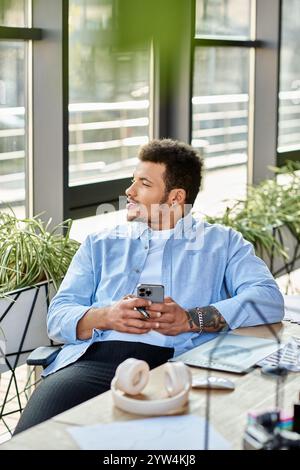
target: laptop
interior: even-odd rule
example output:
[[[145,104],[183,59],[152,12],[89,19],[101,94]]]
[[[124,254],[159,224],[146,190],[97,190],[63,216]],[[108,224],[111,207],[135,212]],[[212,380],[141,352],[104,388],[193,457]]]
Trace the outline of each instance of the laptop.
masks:
[[[174,358],[169,361],[183,361],[185,364],[196,367],[212,369],[237,373],[247,373],[258,362],[279,349],[281,345],[277,341],[269,339],[240,335],[231,333],[220,333],[217,337]]]

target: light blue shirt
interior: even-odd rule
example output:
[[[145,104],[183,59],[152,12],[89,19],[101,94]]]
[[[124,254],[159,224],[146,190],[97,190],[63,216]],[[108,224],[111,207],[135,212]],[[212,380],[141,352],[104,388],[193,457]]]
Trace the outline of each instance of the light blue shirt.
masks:
[[[284,305],[283,298],[271,274],[263,261],[255,256],[252,245],[233,229],[216,224],[212,225],[202,221],[196,221],[190,214],[177,222],[174,232],[166,242],[163,253],[162,266],[162,282],[165,288],[165,296],[170,296],[184,309],[212,305],[218,309],[231,329],[281,321],[284,314]],[[91,307],[102,307],[111,305],[127,294],[134,293],[144,267],[148,254],[151,231],[145,223],[132,222],[108,231],[89,235],[74,257],[58,292],[51,302],[48,314],[48,333],[50,338],[59,343],[64,343],[64,347],[55,360],[44,371],[44,376],[54,372],[77,360],[93,342],[108,340],[134,341],[174,348],[175,356],[215,337],[217,334],[186,332],[176,336],[158,335],[156,331],[143,334],[131,334],[108,330],[93,329],[92,337],[87,340],[79,340],[76,336],[76,327],[78,322]]]
[[[162,284],[162,266],[164,247],[167,241],[175,230],[173,228],[172,230],[150,231],[151,238],[149,242],[149,247],[148,254],[138,283],[155,284]],[[159,235],[162,234],[162,236]]]

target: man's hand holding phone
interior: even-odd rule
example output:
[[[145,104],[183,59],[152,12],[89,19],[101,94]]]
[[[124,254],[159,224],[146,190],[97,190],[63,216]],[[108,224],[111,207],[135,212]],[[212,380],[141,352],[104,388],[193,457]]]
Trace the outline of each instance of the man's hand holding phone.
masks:
[[[186,311],[179,305],[170,297],[165,297],[163,303],[153,303],[147,310],[152,318],[155,314],[160,311],[161,315],[158,320],[159,327],[154,330],[163,334],[173,336],[183,332],[192,331],[188,322]]]
[[[139,298],[151,300],[151,305],[145,309],[137,309],[146,319],[145,311],[152,320],[159,312],[160,314],[158,321],[158,327],[154,327],[155,331],[168,335],[176,335],[183,332],[191,331],[185,310],[181,307],[170,297],[164,297],[164,286],[152,284],[139,284],[137,287],[137,295]]]
[[[134,295],[127,295],[109,307],[109,309],[106,321],[107,329],[112,329],[118,331],[137,334],[141,334],[149,332],[152,329],[156,329],[160,326],[155,319],[159,316],[155,311],[145,322],[145,317],[141,315],[138,309],[148,310],[151,305],[151,301],[133,296]]]

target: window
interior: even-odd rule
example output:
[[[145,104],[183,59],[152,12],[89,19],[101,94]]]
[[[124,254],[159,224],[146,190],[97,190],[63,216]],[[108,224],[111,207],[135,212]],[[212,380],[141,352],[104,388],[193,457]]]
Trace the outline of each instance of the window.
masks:
[[[207,174],[198,201],[206,212],[206,195],[210,194],[216,202],[245,195],[246,180],[258,182],[267,175],[267,166],[275,164],[277,144],[278,53],[279,7],[282,2],[282,34],[279,109],[278,156],[299,156],[300,115],[298,42],[299,1],[295,0],[171,0],[158,1],[120,0],[63,0],[52,2],[45,0],[0,0],[0,198],[2,206],[10,204],[23,210],[28,203],[26,192],[30,184],[33,213],[45,212],[58,222],[69,216],[73,218],[92,216],[101,202],[115,202],[124,191],[136,162],[137,148],[151,137],[169,137],[191,142],[203,153]],[[121,19],[132,28],[140,19],[141,36],[149,43],[118,48],[114,34]],[[31,124],[35,128],[31,141],[34,152],[31,161],[28,143]],[[47,31],[38,45],[30,42],[41,39],[41,27]],[[30,71],[36,86],[30,89]],[[31,27],[31,3],[33,24],[39,28]],[[29,167],[33,176],[29,182]],[[150,39],[153,45],[150,55]]]
[[[299,52],[300,48],[299,25],[300,11],[300,2],[297,0],[283,0],[282,7],[281,51],[280,58],[280,81],[279,104],[279,120],[278,143],[278,149],[279,153],[285,153],[287,158],[291,158],[292,154],[288,155],[288,153],[296,151],[295,158],[300,159],[300,56]]]
[[[28,25],[28,13],[27,15],[29,5],[28,4],[28,0],[1,0],[0,5],[0,26],[17,27],[23,27]]]
[[[196,37],[200,37],[205,35],[218,36],[232,36],[250,38],[250,28],[251,2],[247,0],[197,0],[196,7]]]
[[[1,208],[8,205],[19,206],[19,211],[24,212],[25,204],[25,153],[26,149],[25,134],[26,125],[25,112],[25,77],[26,45],[22,42],[12,42],[0,41],[0,199]]]
[[[249,50],[239,48],[211,48],[198,48],[195,52],[195,59],[193,109],[193,146],[200,148],[206,158],[206,168],[235,164],[246,163],[247,159],[248,107]]]
[[[197,0],[196,7],[196,37],[194,41],[194,65],[192,111],[192,145],[198,149],[204,158],[206,171],[203,190],[198,196],[195,207],[205,213],[216,212],[224,207],[222,201],[245,195],[247,180],[249,92],[250,58],[251,4],[251,0]]]
[[[140,145],[149,142],[149,94],[150,56],[149,47],[142,47],[129,51],[120,50],[114,45],[113,34],[114,2],[110,0],[87,1],[79,0],[69,0],[69,187],[81,186],[81,192],[89,193],[88,185],[84,190],[83,185],[100,184],[96,200],[89,199],[88,204],[104,202],[101,196],[101,183],[130,177],[136,162],[137,149]],[[118,199],[117,192],[114,199]]]
[[[0,4],[0,29],[1,33],[0,40],[0,208],[6,210],[9,206],[13,208],[18,216],[25,216],[27,203],[25,194],[28,151],[27,141],[28,137],[28,122],[27,118],[28,110],[27,100],[28,96],[27,90],[28,86],[28,42],[24,41],[23,32],[18,29],[27,26],[29,22],[29,0],[2,0]],[[1,30],[5,30],[14,29],[9,38],[14,40],[7,41]]]

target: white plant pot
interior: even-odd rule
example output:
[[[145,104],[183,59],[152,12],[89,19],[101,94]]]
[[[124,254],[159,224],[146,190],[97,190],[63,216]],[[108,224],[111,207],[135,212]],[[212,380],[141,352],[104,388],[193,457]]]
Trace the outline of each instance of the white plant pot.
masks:
[[[14,291],[8,294],[7,298],[0,298],[0,373],[13,369],[25,363],[27,358],[31,351],[40,346],[52,345],[47,335],[46,319],[49,302],[55,294],[55,290],[52,283],[45,281],[34,286]]]

